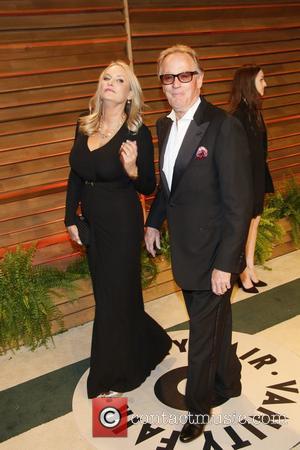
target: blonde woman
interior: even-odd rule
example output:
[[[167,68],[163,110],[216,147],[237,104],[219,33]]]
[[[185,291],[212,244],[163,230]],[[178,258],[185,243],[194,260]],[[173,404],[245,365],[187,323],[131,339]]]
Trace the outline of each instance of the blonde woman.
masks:
[[[140,261],[141,241],[143,237],[143,216],[138,193],[149,194],[155,189],[155,181],[152,138],[149,130],[142,122],[141,112],[143,105],[142,92],[138,80],[127,64],[121,61],[111,63],[100,75],[97,91],[90,101],[89,112],[79,118],[74,142],[70,156],[70,172],[67,193],[65,223],[72,240],[81,244],[77,226],[77,207],[81,203],[81,211],[89,226],[89,244],[87,248],[87,254],[92,281],[96,307],[91,349],[90,370],[87,383],[88,398],[93,398],[101,395],[110,396],[129,391],[140,385],[155,367],[167,354],[171,345],[171,340],[162,328],[144,312],[141,284]]]

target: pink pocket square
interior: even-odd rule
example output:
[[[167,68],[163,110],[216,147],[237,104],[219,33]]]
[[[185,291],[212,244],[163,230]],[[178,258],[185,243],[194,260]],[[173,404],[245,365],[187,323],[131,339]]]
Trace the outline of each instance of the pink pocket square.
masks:
[[[200,146],[197,150],[196,155],[196,159],[203,159],[207,157],[208,155],[208,151],[206,147],[202,146]]]

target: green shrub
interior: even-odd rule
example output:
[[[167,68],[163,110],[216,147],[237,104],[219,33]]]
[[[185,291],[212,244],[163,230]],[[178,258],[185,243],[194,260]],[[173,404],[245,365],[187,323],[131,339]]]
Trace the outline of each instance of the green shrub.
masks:
[[[87,259],[85,255],[83,255],[78,259],[77,259],[67,267],[66,273],[74,277],[74,279],[80,278],[82,277],[86,277],[90,276],[88,264]]]
[[[277,219],[286,217],[290,222],[291,226],[291,233],[292,239],[295,245],[299,248],[300,242],[300,185],[296,181],[294,177],[288,179],[282,192],[277,192],[272,196],[270,196],[267,204],[269,208],[274,208],[276,211],[276,215]]]
[[[141,257],[141,274],[142,288],[145,288],[150,285],[152,281],[156,278],[158,271],[157,267],[154,261],[149,255],[145,248],[142,248]]]
[[[62,328],[61,316],[50,298],[48,286],[53,286],[53,280],[51,276],[44,280],[41,274],[41,269],[33,267],[32,262],[35,251],[34,247],[27,250],[19,248],[14,252],[7,252],[0,264],[0,353],[3,353],[10,348],[18,348],[23,344],[28,346],[32,350],[41,345],[47,345],[48,340],[51,339],[51,320],[58,320]]]
[[[273,245],[280,241],[284,233],[282,228],[278,223],[278,219],[287,218],[291,225],[291,234],[294,245],[299,246],[300,242],[300,187],[293,177],[287,180],[282,191],[278,191],[274,194],[268,196],[259,226],[255,254],[255,259],[258,264],[264,264],[265,261],[271,257]]]
[[[266,260],[270,258],[272,254],[273,246],[281,240],[284,232],[283,228],[279,225],[277,215],[277,211],[275,208],[265,207],[259,224],[255,252],[255,262],[258,264],[264,264]]]
[[[160,253],[166,260],[170,262],[171,258],[171,252],[170,245],[169,232],[167,228],[166,227],[162,230],[161,237],[161,249]]]

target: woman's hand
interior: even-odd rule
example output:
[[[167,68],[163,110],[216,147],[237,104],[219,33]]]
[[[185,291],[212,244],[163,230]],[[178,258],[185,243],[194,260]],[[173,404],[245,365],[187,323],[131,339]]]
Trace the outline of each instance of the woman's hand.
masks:
[[[77,244],[82,245],[83,245],[79,237],[78,229],[76,225],[72,225],[67,227],[67,230],[71,239],[72,240],[76,242]]]
[[[120,150],[120,159],[124,169],[130,178],[134,179],[137,178],[138,174],[138,169],[136,164],[137,154],[137,145],[136,141],[132,141],[126,140],[126,141],[122,143]]]

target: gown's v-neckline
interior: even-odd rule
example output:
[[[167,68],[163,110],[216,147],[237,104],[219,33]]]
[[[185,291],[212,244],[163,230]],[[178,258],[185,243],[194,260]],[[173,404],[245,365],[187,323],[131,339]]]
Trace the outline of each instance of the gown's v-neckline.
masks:
[[[90,153],[92,153],[96,151],[103,150],[103,148],[113,141],[113,139],[117,136],[120,131],[124,126],[126,122],[124,122],[117,132],[104,144],[103,145],[96,148],[92,150],[91,150],[88,144],[88,141],[90,136],[87,136],[86,145],[89,152]]]

